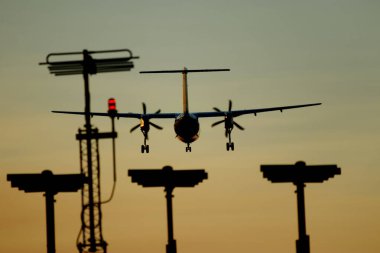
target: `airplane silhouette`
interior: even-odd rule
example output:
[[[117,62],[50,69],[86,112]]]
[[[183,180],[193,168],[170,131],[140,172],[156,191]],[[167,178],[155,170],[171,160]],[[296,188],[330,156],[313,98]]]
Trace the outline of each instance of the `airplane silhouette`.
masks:
[[[157,73],[181,73],[183,81],[183,109],[182,113],[161,113],[161,110],[158,110],[154,113],[147,113],[146,104],[142,103],[143,109],[143,113],[118,113],[115,109],[111,115],[110,113],[90,112],[91,116],[104,116],[120,118],[135,118],[140,119],[140,123],[133,127],[130,131],[131,133],[139,127],[144,137],[144,143],[141,147],[141,152],[149,153],[149,147],[146,143],[151,126],[160,130],[164,128],[151,122],[150,119],[171,118],[175,118],[174,127],[177,139],[187,144],[186,148],[186,152],[191,152],[190,144],[198,139],[200,126],[198,119],[206,117],[223,117],[225,118],[212,124],[211,127],[224,123],[225,131],[225,135],[228,140],[226,147],[227,151],[234,150],[234,142],[231,141],[231,133],[235,125],[240,131],[245,129],[233,120],[236,117],[247,114],[254,114],[255,116],[259,113],[273,111],[280,111],[297,108],[321,105],[321,103],[316,103],[296,105],[276,107],[239,110],[232,110],[232,101],[229,99],[228,111],[223,111],[215,107],[214,106],[214,111],[206,112],[189,112],[188,98],[187,73],[194,72],[204,72],[229,71],[229,69],[194,69],[190,70],[186,68],[180,70],[146,71],[141,71],[142,74]],[[84,115],[84,112],[54,111],[54,113],[77,114]],[[115,99],[112,100],[113,107],[115,107]]]

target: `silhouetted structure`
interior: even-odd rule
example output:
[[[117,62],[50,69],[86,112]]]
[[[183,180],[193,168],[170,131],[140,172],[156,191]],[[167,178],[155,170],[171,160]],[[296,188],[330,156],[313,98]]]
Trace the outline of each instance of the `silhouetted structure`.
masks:
[[[310,165],[306,166],[305,162],[300,161],[293,165],[261,165],[261,170],[263,173],[263,177],[274,183],[292,183],[296,185],[297,189],[296,191],[297,195],[298,217],[299,238],[296,242],[296,253],[310,253],[310,241],[309,237],[306,233],[305,205],[304,198],[304,191],[305,183],[320,183],[341,173],[341,169],[334,165]]]
[[[55,234],[54,211],[54,195],[60,192],[75,192],[79,190],[83,185],[85,181],[84,175],[80,174],[75,174],[55,175],[50,171],[46,170],[39,174],[7,174],[7,180],[11,182],[11,186],[15,187],[28,193],[35,192],[45,192],[46,212],[46,219],[47,241],[47,253],[55,253]]]
[[[195,170],[179,170],[175,171],[172,167],[168,166],[164,166],[162,170],[157,169],[135,170],[133,169],[129,170],[128,175],[132,178],[132,182],[134,182],[145,187],[163,187],[165,188],[167,204],[167,213],[168,235],[168,243],[166,247],[166,253],[176,253],[176,242],[174,238],[173,225],[173,221],[172,200],[173,196],[172,193],[175,187],[193,187],[207,178],[207,174],[203,169]]]
[[[140,58],[134,56],[130,50],[125,49],[114,50],[92,51],[85,50],[78,52],[52,53],[47,55],[45,62],[39,65],[48,65],[49,72],[57,76],[82,74],[84,81],[85,106],[84,110],[85,122],[85,128],[78,130],[77,138],[80,142],[81,173],[85,174],[89,179],[82,192],[82,243],[76,243],[80,252],[97,252],[99,251],[106,252],[107,243],[104,240],[102,234],[102,226],[100,183],[100,175],[98,145],[99,138],[112,138],[113,140],[118,136],[114,130],[114,113],[109,109],[113,131],[110,133],[99,133],[97,128],[93,128],[91,124],[90,94],[89,81],[89,75],[93,75],[99,73],[125,71],[131,70],[134,66],[132,60]],[[94,59],[92,55],[103,55],[109,53],[126,53],[126,57]],[[50,59],[62,56],[66,58],[73,56],[81,56],[84,58],[78,60],[54,61]]]

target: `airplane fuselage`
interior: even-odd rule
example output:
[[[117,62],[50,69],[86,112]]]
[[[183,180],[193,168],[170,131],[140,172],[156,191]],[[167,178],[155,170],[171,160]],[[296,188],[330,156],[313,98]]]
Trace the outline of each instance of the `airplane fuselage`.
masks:
[[[199,124],[198,117],[190,113],[182,113],[175,119],[174,128],[175,131],[177,135],[176,137],[181,141],[188,144],[193,142],[198,139],[199,135],[199,128],[200,130]]]

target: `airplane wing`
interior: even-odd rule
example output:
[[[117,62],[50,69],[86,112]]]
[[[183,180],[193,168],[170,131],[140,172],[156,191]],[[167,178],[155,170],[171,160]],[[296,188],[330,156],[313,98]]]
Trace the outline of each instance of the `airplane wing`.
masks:
[[[240,110],[223,111],[207,112],[200,112],[192,113],[198,117],[215,117],[222,116],[231,115],[234,117],[240,116],[246,114],[253,114],[255,115],[259,113],[273,111],[281,111],[285,110],[298,108],[305,107],[321,105],[321,103],[314,103],[310,104],[293,105],[289,106],[274,107],[266,108],[250,109]]]
[[[203,117],[218,117],[222,116],[231,115],[235,117],[247,114],[253,114],[255,115],[259,113],[273,111],[281,111],[291,109],[321,105],[321,103],[314,103],[310,104],[306,104],[286,106],[265,108],[252,109],[238,110],[225,111],[203,112],[199,112],[191,113],[200,118]],[[108,117],[113,116],[117,118],[135,118],[139,119],[143,117],[152,118],[175,118],[181,113],[149,113],[145,114],[137,113],[115,113],[111,115],[108,113],[94,112],[90,112],[91,116],[106,116]],[[54,113],[58,113],[80,115],[85,115],[85,112],[65,111],[51,111]]]
[[[135,118],[139,119],[143,117],[152,118],[175,118],[180,114],[178,113],[150,113],[146,114],[136,113],[115,113],[113,114],[97,112],[91,112],[90,115],[93,116],[105,116],[109,117],[112,116],[118,118]],[[55,111],[54,109],[53,113],[71,114],[76,115],[85,115],[85,112],[65,111]]]

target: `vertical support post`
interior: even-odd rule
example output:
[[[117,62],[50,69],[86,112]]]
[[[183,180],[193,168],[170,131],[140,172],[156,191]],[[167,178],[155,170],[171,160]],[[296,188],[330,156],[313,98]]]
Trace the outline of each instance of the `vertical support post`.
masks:
[[[112,151],[113,167],[113,179],[115,183],[116,181],[116,172],[116,149],[115,138],[117,137],[113,137],[112,140]],[[111,116],[111,121],[112,133],[115,133],[115,117],[113,116]]]
[[[45,192],[46,212],[46,220],[47,240],[47,253],[55,253],[55,232],[54,203],[55,202],[54,197],[54,193],[50,192]]]
[[[297,190],[296,189],[297,197],[298,219],[299,238],[296,242],[296,252],[299,253],[310,253],[310,246],[309,237],[306,233],[306,226],[305,209],[304,190],[305,184],[302,182],[296,184]]]
[[[87,152],[87,161],[89,193],[89,200],[90,232],[90,239],[89,237],[90,245],[90,251],[95,252],[96,250],[96,245],[94,217],[95,217],[94,212],[93,184],[92,158],[92,145],[91,141],[92,137],[91,120],[90,98],[89,77],[89,73],[91,73],[91,56],[89,55],[87,50],[83,50],[83,72],[84,84],[85,106],[85,121]]]
[[[174,238],[173,225],[173,216],[172,203],[172,199],[174,196],[172,195],[173,189],[172,187],[166,187],[165,189],[166,193],[167,205],[167,213],[168,233],[168,243],[166,247],[166,253],[176,253],[176,242]]]

